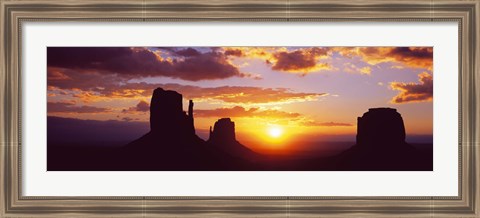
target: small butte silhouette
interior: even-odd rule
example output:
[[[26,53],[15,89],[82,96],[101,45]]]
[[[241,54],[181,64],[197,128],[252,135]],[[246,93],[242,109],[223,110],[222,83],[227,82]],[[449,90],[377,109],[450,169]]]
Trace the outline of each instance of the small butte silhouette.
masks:
[[[210,128],[209,137],[206,141],[196,135],[194,124],[194,102],[189,100],[188,112],[183,111],[183,98],[181,94],[174,91],[158,88],[153,91],[150,107],[150,132],[122,147],[108,148],[91,147],[63,148],[49,145],[47,155],[47,170],[57,171],[61,170],[118,171],[257,171],[283,171],[287,170],[308,171],[433,171],[433,154],[429,152],[422,152],[413,146],[405,142],[406,133],[402,117],[394,108],[372,108],[357,119],[357,129],[356,144],[339,154],[330,157],[295,159],[268,156],[255,152],[237,140],[235,134],[235,123],[229,118],[221,118]]]

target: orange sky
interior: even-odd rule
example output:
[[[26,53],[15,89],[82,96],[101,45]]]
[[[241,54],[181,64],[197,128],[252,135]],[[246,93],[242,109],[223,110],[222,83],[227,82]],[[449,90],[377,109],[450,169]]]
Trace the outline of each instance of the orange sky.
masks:
[[[93,48],[71,47],[50,47],[47,52],[48,68],[48,115],[91,120],[118,120],[124,122],[147,122],[150,98],[154,88],[159,87],[176,91],[184,95],[184,110],[190,98],[195,102],[195,127],[201,136],[218,118],[231,117],[236,124],[236,130],[239,140],[254,140],[272,146],[281,146],[301,136],[310,140],[333,140],[337,136],[345,136],[344,140],[353,139],[356,132],[356,118],[373,107],[394,107],[402,114],[408,135],[432,135],[433,119],[433,48],[429,47],[199,47],[190,48],[178,47],[159,48],[97,47]],[[280,135],[275,137],[271,135],[272,127],[281,130]]]

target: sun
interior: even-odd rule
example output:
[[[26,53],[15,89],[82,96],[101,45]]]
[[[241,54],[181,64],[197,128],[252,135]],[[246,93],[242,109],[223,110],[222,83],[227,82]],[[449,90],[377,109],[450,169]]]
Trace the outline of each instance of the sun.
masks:
[[[281,136],[283,133],[283,129],[277,126],[273,126],[268,128],[268,132],[269,136],[274,137],[272,138],[277,138]]]

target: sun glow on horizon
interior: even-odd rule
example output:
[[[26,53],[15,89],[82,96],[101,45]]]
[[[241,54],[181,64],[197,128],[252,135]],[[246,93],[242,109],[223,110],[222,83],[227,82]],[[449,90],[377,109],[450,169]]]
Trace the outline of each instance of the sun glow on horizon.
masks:
[[[283,129],[281,127],[277,126],[273,126],[268,128],[268,135],[271,137],[275,138],[279,138],[283,133]]]

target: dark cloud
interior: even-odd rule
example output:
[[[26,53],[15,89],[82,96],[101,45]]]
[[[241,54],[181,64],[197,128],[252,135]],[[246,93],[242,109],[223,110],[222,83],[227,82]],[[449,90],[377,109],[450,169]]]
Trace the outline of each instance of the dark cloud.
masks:
[[[123,108],[122,113],[131,113],[142,112],[146,112],[150,110],[150,106],[148,102],[144,101],[140,101],[136,106],[128,108],[129,109],[124,109]]]
[[[280,118],[296,118],[302,115],[298,113],[293,113],[276,110],[262,110],[258,108],[254,108],[246,109],[244,107],[236,106],[231,108],[220,108],[209,110],[195,110],[194,115],[197,117],[219,117],[217,118],[226,117],[259,117]]]
[[[229,48],[227,49],[226,49],[224,53],[226,56],[230,56],[241,57],[245,56],[245,55],[241,49]]]
[[[187,59],[183,61],[175,61],[173,62],[175,73],[169,76],[174,77],[179,74],[178,78],[191,81],[208,80],[223,79],[235,76],[241,77],[245,77],[246,75],[239,72],[238,68],[230,63],[226,57],[226,56],[219,52],[208,52]]]
[[[277,61],[272,67],[273,70],[287,71],[298,70],[306,69],[314,67],[316,64],[316,62],[314,58],[308,57],[305,55],[300,51],[296,51],[292,52],[282,52],[275,54],[275,59],[276,57]]]
[[[273,54],[273,60],[267,60],[267,63],[274,63],[271,68],[274,70],[289,72],[301,72],[306,73],[323,69],[330,69],[329,65],[325,63],[319,63],[318,60],[323,57],[326,57],[328,53],[328,48],[311,48],[309,49],[301,49],[293,51],[286,51],[278,52]]]
[[[107,108],[96,107],[90,106],[76,106],[75,102],[48,102],[47,105],[47,112],[50,113],[101,113],[110,112],[111,110]]]
[[[132,118],[128,117],[124,117],[123,116],[122,121],[129,122],[135,120]]]
[[[221,52],[212,51],[203,53],[191,48],[180,50],[174,50],[183,58],[165,59],[158,54],[146,48],[110,47],[49,47],[47,50],[47,64],[49,68],[60,68],[77,71],[83,73],[114,74],[128,79],[137,78],[161,76],[175,78],[192,81],[223,79],[236,76],[239,77],[245,77],[246,75],[239,72],[238,68],[230,63],[225,55]],[[51,70],[52,80],[59,73]]]
[[[187,48],[185,49],[176,50],[173,52],[177,55],[184,56],[184,57],[188,57],[197,56],[201,54],[200,52],[192,48]]]
[[[393,103],[407,103],[414,102],[431,101],[433,98],[433,80],[432,75],[426,72],[422,72],[424,73],[419,74],[419,83],[413,83],[391,82],[390,85],[391,89],[400,91],[401,92],[390,101]]]
[[[150,105],[145,101],[140,101],[136,106],[137,111],[141,111],[144,112],[149,111]]]
[[[346,57],[360,56],[364,61],[372,65],[388,62],[394,62],[404,64],[405,66],[417,68],[423,68],[431,70],[433,65],[433,47],[338,47],[333,49],[338,52],[342,55]]]
[[[429,60],[433,58],[433,48],[431,47],[396,47],[391,50],[389,54],[399,57],[398,59],[408,60],[413,59],[427,59]]]
[[[179,92],[187,99],[208,100],[220,101],[228,103],[283,103],[309,101],[316,101],[319,97],[327,95],[327,93],[317,93],[295,92],[286,88],[267,88],[244,86],[231,86],[211,87],[207,88],[196,86],[184,85],[169,83],[171,84],[154,84],[142,82],[140,83],[127,83],[109,75],[101,75],[96,73],[86,74],[75,71],[66,70],[62,72],[74,79],[70,80],[58,80],[48,82],[49,88],[53,90],[57,88],[76,92],[75,96],[86,102],[102,97],[115,98],[115,97],[122,98],[150,97],[154,89],[158,87]],[[99,81],[103,81],[99,85]]]
[[[410,67],[422,68],[431,69],[433,64],[433,47],[395,47],[390,49],[386,55],[388,57],[392,57],[396,61],[404,64]]]
[[[144,48],[112,47],[47,47],[47,65],[50,67],[58,67],[77,70],[91,70],[106,73],[114,73],[125,76],[134,77],[149,76],[167,74],[172,72],[172,64],[169,62],[164,60],[156,54]]]
[[[51,69],[47,71],[47,80],[50,81],[59,81],[72,80],[72,78],[71,78],[61,71],[62,70]]]
[[[124,83],[128,81],[127,79],[117,76],[113,74],[104,74],[97,71],[82,71],[63,68],[51,67],[47,67],[47,74],[51,77],[60,78],[58,79],[48,79],[47,84],[49,89],[82,90],[86,91],[87,90],[100,90],[104,88],[118,84]]]

